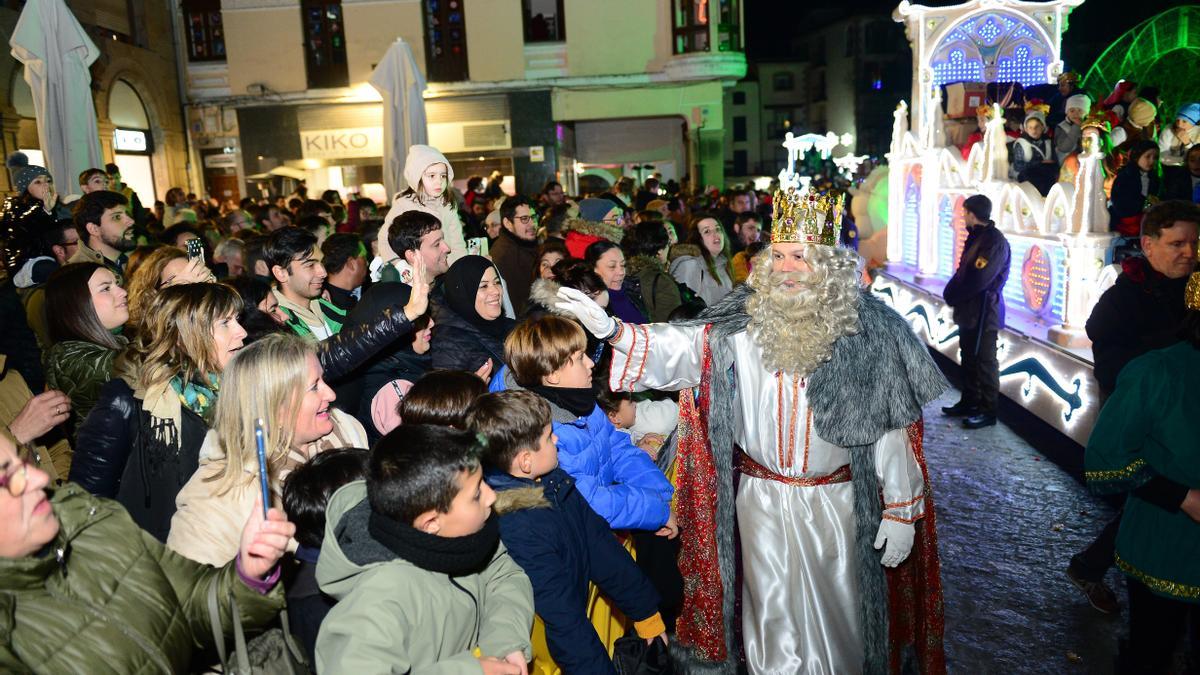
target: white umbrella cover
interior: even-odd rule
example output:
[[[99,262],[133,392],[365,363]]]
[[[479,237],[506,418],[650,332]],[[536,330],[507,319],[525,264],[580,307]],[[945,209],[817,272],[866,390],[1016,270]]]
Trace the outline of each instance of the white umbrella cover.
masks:
[[[95,109],[92,97],[89,67],[101,53],[62,0],[28,0],[19,18],[10,41],[12,57],[25,65],[24,78],[31,88],[38,128],[39,143],[46,159],[46,167],[63,195],[81,194],[76,178],[85,169],[105,166],[99,143]]]
[[[403,171],[407,149],[413,144],[427,144],[428,133],[423,95],[426,85],[424,78],[418,69],[410,46],[402,38],[397,38],[388,50],[370,78],[370,84],[379,91],[383,100],[384,147],[383,164],[384,183],[389,195],[393,196],[406,187]]]

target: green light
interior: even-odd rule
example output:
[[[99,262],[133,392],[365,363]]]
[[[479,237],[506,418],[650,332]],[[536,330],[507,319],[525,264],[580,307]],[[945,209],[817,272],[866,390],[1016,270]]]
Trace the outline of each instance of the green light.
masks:
[[[1173,121],[1174,112],[1184,103],[1200,100],[1200,78],[1195,76],[1200,63],[1200,6],[1182,6],[1173,8],[1145,21],[1123,35],[1106,49],[1088,71],[1082,85],[1098,102],[1108,96],[1117,81],[1123,79],[1135,81],[1140,85],[1154,85],[1158,87],[1163,104],[1160,114],[1160,119]]]

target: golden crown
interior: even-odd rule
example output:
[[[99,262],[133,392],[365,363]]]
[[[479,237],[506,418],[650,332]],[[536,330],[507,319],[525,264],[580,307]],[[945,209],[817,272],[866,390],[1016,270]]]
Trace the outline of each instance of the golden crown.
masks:
[[[836,246],[844,208],[845,194],[822,193],[811,187],[805,190],[789,187],[785,190],[781,189],[775,191],[773,203],[773,221],[771,243],[797,243]]]

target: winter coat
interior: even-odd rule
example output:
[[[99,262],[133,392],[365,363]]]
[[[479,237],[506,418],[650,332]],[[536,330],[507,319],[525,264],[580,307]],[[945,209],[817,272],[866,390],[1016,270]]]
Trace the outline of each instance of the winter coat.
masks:
[[[392,306],[377,313],[360,323],[347,322],[337,334],[318,343],[318,359],[323,369],[323,378],[328,382],[334,382],[346,376],[403,337],[412,333],[413,327],[400,306]]]
[[[155,458],[150,415],[126,381],[117,377],[102,386],[97,403],[79,427],[69,479],[96,495],[115,499],[127,509],[134,522],[161,541],[165,540],[175,511],[176,495],[197,470],[200,447],[209,428],[204,420],[185,406],[181,412],[178,449],[172,457]]]
[[[166,543],[170,549],[194,561],[214,565],[222,565],[235,557],[239,548],[241,532],[260,493],[257,459],[243,468],[243,481],[227,491],[220,494],[221,479],[220,475],[227,465],[226,457],[214,431],[209,431],[202,444],[198,468],[178,493]],[[337,448],[366,448],[368,444],[364,429],[354,418],[335,408],[330,408],[333,432],[290,453],[285,467],[272,477],[273,506],[281,507],[283,482],[292,469],[322,451]]]
[[[501,543],[487,568],[476,574],[454,577],[425,570],[401,558],[370,536],[367,525],[371,511],[364,481],[355,481],[342,487],[330,497],[326,511],[326,531],[317,567],[317,579],[323,591],[338,601],[322,623],[315,648],[317,672],[348,673],[478,674],[481,666],[472,652],[477,647],[483,656],[501,658],[517,650],[531,657],[530,633],[534,614],[532,591],[528,578]]]
[[[491,257],[503,280],[514,309],[517,315],[524,313],[533,279],[534,268],[537,262],[537,242],[521,240],[502,226],[498,239],[491,248]]]
[[[1175,169],[1164,174],[1162,194],[1162,199],[1179,199],[1194,202],[1200,202],[1200,176],[1193,176],[1187,169]]]
[[[65,480],[70,466],[72,451],[70,445],[62,434],[51,431],[41,438],[35,439],[24,446],[24,454],[26,461],[46,472],[53,486]],[[9,426],[17,417],[34,396],[21,374],[14,368],[9,367],[9,360],[4,354],[0,354],[0,436],[6,436],[16,445],[20,445],[12,434]]]
[[[627,270],[629,275],[637,278],[649,321],[655,323],[666,323],[670,316],[683,302],[677,282],[667,270],[666,265],[657,258],[646,256],[634,256],[629,259]]]
[[[1112,286],[1100,297],[1086,323],[1086,332],[1092,343],[1094,363],[1093,372],[1104,398],[1113,393],[1121,370],[1133,359],[1150,351],[1170,346],[1179,340],[1179,331],[1186,313],[1184,297],[1188,278],[1170,279],[1153,270],[1144,257],[1127,258],[1123,263],[1123,271]]]
[[[687,286],[698,294],[708,306],[713,306],[733,289],[733,283],[726,269],[724,256],[720,255],[713,261],[718,275],[714,277],[698,247],[687,244],[673,247],[670,268],[671,275],[680,283]]]
[[[528,576],[532,584],[535,610],[546,625],[546,637],[551,656],[564,673],[615,673],[605,646],[587,616],[588,584],[593,581],[625,616],[639,623],[657,616],[659,596],[633,559],[613,535],[606,521],[592,510],[576,488],[574,479],[561,469],[555,469],[535,482],[498,472],[486,474],[487,483],[498,493],[494,510],[499,515],[502,541],[512,557]]]
[[[947,304],[952,307],[954,320],[962,330],[998,330],[1005,325],[1005,310],[1003,291],[1009,272],[1011,260],[1011,249],[1002,232],[990,221],[985,225],[976,226],[969,229],[958,267],[943,291],[943,296]]]
[[[206,599],[210,585],[216,583],[224,628],[233,626],[227,599],[230,592],[236,598],[246,630],[264,627],[282,607],[282,589],[278,583],[265,597],[240,580],[234,562],[218,568],[197,564],[173,553],[135,523],[118,503],[88,494],[81,486],[70,484],[48,492],[61,530],[48,549],[62,553],[0,560],[0,671],[54,673],[187,673],[194,652],[213,645]]]
[[[53,262],[53,255],[47,237],[56,225],[56,217],[45,210],[43,202],[32,197],[27,191],[19,195],[10,197],[6,199],[0,212],[0,257],[9,278],[15,278],[25,265],[39,258],[49,257]]]
[[[1109,211],[1114,225],[1118,221],[1133,216],[1138,216],[1146,210],[1147,199],[1152,196],[1157,197],[1160,189],[1160,179],[1155,171],[1148,172],[1148,189],[1143,191],[1142,178],[1143,172],[1133,163],[1128,163],[1118,172],[1113,181],[1111,190]]]
[[[37,393],[45,389],[45,375],[42,367],[41,352],[35,335],[27,323],[25,311],[17,291],[11,279],[0,282],[0,353],[8,356],[10,366],[19,371],[31,389]]]
[[[377,241],[378,256],[384,263],[401,256],[391,248],[388,239],[389,228],[395,217],[405,212],[415,210],[432,214],[441,221],[444,240],[450,249],[449,260],[450,264],[467,253],[463,226],[456,207],[453,203],[446,205],[442,199],[419,198],[415,191],[420,190],[420,178],[428,167],[437,163],[445,164],[447,170],[446,191],[451,193],[454,179],[453,167],[441,152],[429,145],[410,145],[403,173],[406,181],[411,189],[396,195],[384,219],[384,226],[380,229]],[[378,276],[373,276],[372,281],[379,281]]]
[[[559,467],[574,478],[577,488],[594,511],[606,520],[612,529],[657,530],[668,522],[674,487],[644,451],[632,443],[630,436],[616,429],[598,404],[587,417],[578,417],[548,400],[551,410],[553,432],[557,435]],[[521,389],[509,370],[501,382],[494,378],[492,389]]]
[[[492,360],[493,372],[497,372],[504,363],[503,339],[485,333],[452,310],[444,304],[440,304],[435,307],[435,322],[431,344],[432,365],[434,369],[462,370],[468,372],[476,372],[488,359]],[[510,332],[515,322],[501,315],[496,321],[505,322]]]
[[[95,343],[79,340],[70,340],[53,344],[43,356],[48,387],[62,391],[70,397],[73,416],[77,423],[85,419],[99,398],[101,388],[112,378],[113,363],[119,351]]]

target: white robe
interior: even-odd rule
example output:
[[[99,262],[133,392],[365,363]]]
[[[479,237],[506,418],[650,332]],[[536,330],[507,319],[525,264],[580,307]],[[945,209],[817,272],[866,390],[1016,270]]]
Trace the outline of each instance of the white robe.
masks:
[[[751,674],[856,673],[862,669],[863,649],[859,619],[857,576],[852,551],[856,535],[852,483],[844,482],[812,487],[803,487],[742,475],[736,501],[743,570],[743,628],[746,657]],[[821,478],[850,463],[848,449],[824,441],[813,430],[803,378],[767,371],[762,365],[762,351],[745,330],[731,337],[735,356],[735,442],[756,462],[776,473],[796,478]],[[609,385],[615,390],[678,389],[700,385],[704,328],[655,324],[643,326],[625,325],[626,334],[614,350]],[[876,470],[883,493],[885,518],[913,523],[924,514],[924,484],[920,467],[908,442],[905,428],[886,432],[874,445]]]

